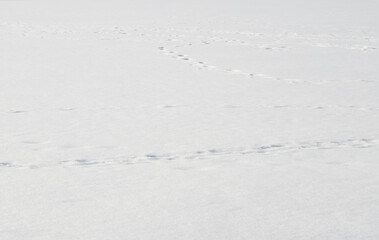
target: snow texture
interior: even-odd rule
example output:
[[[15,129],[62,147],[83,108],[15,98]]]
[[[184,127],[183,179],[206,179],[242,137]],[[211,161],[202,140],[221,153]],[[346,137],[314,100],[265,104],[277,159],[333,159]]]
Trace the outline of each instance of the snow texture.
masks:
[[[379,239],[379,1],[362,1],[238,0],[177,1],[163,0],[75,0],[0,0],[0,240],[65,240],[69,239],[102,240],[106,239],[177,240],[243,240],[341,239],[368,240]]]

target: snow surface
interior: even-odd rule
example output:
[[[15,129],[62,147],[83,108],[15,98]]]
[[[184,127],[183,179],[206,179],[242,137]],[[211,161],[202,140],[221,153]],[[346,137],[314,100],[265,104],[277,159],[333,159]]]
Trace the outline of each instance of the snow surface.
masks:
[[[379,239],[379,2],[366,0],[277,1],[249,0],[172,1],[168,0],[76,0],[61,1],[25,0],[0,0],[0,240],[83,239],[87,240],[148,239],[182,240],[237,239]]]

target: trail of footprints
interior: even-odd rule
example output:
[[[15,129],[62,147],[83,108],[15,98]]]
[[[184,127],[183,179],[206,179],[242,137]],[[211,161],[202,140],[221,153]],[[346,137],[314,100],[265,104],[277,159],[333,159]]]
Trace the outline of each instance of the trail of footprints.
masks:
[[[98,165],[121,164],[132,164],[145,163],[159,161],[186,160],[203,160],[215,158],[222,156],[236,157],[244,155],[265,154],[278,154],[288,152],[294,152],[304,150],[317,150],[328,149],[351,148],[370,148],[379,146],[379,139],[367,138],[362,138],[360,139],[356,139],[338,140],[326,142],[317,141],[315,142],[304,142],[296,144],[275,144],[256,146],[251,148],[229,149],[215,149],[201,150],[193,152],[181,153],[153,154],[147,154],[142,156],[122,157],[118,159],[107,159],[100,161],[94,161],[81,159],[79,160],[61,162],[60,164],[64,166],[75,166]]]
[[[191,66],[195,67],[200,70],[208,70],[221,72],[233,75],[236,75],[244,77],[260,79],[267,80],[271,80],[285,82],[292,84],[298,84],[302,83],[309,84],[324,84],[329,83],[335,81],[325,80],[309,80],[293,78],[284,78],[272,76],[264,73],[256,73],[246,72],[238,69],[234,69],[224,68],[207,63],[208,62],[198,60],[187,55],[181,53],[177,51],[171,50],[166,47],[161,46],[158,49],[163,55],[171,57],[181,62],[189,64]],[[341,80],[338,82],[368,82],[365,80]]]
[[[39,169],[37,168],[64,166],[65,167],[81,167],[90,166],[113,165],[122,165],[148,163],[159,161],[188,160],[209,160],[216,159],[219,157],[235,157],[237,158],[246,155],[273,154],[287,153],[308,150],[323,150],[332,149],[355,148],[377,148],[379,145],[379,139],[375,138],[363,138],[355,139],[351,138],[351,139],[327,141],[302,142],[296,143],[280,143],[256,146],[249,148],[227,149],[213,149],[201,150],[193,152],[189,152],[160,154],[154,154],[152,153],[139,156],[125,156],[106,159],[79,159],[62,161],[53,165],[46,166],[40,165],[20,165],[8,162],[0,162],[0,168]]]
[[[188,63],[188,64],[201,70],[210,70],[222,72],[235,75],[239,75],[245,77],[252,78],[256,77],[273,80],[282,80],[287,81],[292,83],[301,82],[307,82],[303,80],[293,79],[282,79],[259,73],[250,73],[242,71],[238,69],[227,69],[216,66],[213,65],[206,62],[197,60],[187,55],[183,54],[180,53],[176,51],[170,50],[164,47],[160,47],[158,48],[162,53],[164,55],[169,56],[174,58],[180,61]]]
[[[179,108],[208,108],[231,109],[229,108],[237,109],[251,108],[262,109],[279,109],[304,110],[324,110],[343,109],[355,111],[372,111],[374,112],[379,111],[379,106],[367,105],[290,105],[284,104],[268,105],[264,105],[244,106],[238,105],[218,104],[220,105],[205,106],[183,105],[150,105],[138,107],[141,109],[158,109],[163,110]],[[95,108],[77,108],[71,107],[57,108],[35,109],[0,109],[0,114],[17,115],[30,114],[37,114],[43,112],[65,112],[69,113],[73,111],[96,111],[94,112],[103,111],[130,111],[130,108],[126,107],[118,106],[107,106],[109,107]]]
[[[217,43],[229,44],[249,47],[267,50],[277,50],[279,51],[288,50],[299,45],[303,45],[322,48],[340,48],[348,50],[357,50],[365,52],[378,50],[379,37],[368,36],[363,39],[351,37],[348,38],[329,34],[320,34],[316,35],[308,34],[301,34],[294,32],[288,32],[266,33],[247,31],[210,30],[205,31],[198,28],[177,29],[171,28],[136,28],[132,26],[101,26],[59,25],[32,25],[21,22],[10,22],[0,19],[0,37],[4,37],[10,34],[26,37],[37,37],[44,38],[49,37],[61,39],[74,40],[92,39],[101,40],[131,40],[130,36],[137,37],[144,37],[148,41],[165,39],[170,42],[176,42],[180,43],[184,46],[199,45],[207,45]],[[194,41],[188,41],[188,39],[194,39]],[[290,40],[296,40],[295,44]]]
[[[186,46],[190,46],[198,44],[207,45],[215,43],[221,43],[253,47],[268,50],[288,50],[288,46],[275,43],[285,36],[277,35],[270,35],[258,33],[244,33],[224,31],[212,31],[213,36],[197,35],[200,33],[193,30],[184,30],[184,34],[172,34],[172,31],[180,31],[173,29],[138,29],[131,27],[124,27],[116,26],[112,27],[90,26],[61,26],[39,25],[30,25],[22,23],[9,23],[5,21],[0,21],[0,33],[0,37],[12,34],[25,37],[53,38],[71,40],[83,40],[87,39],[106,40],[115,40],[132,41],[135,37],[139,42],[143,39],[146,41],[160,41],[165,38],[167,42],[175,42],[177,47]],[[283,78],[263,73],[255,73],[247,72],[237,69],[222,68],[191,57],[176,51],[170,50],[166,47],[159,47],[159,50],[165,55],[173,57],[180,61],[202,70],[209,70],[222,72],[229,74],[251,78],[282,81],[294,84],[306,83],[307,84],[324,84],[330,82],[325,80],[312,80],[289,78]],[[312,37],[307,38],[300,35],[293,34],[288,37],[306,40],[305,44],[318,47],[335,47],[368,51],[377,49],[376,47],[361,45],[348,46],[328,43],[311,43]],[[248,40],[243,40],[235,38],[230,39],[225,37],[219,36],[221,34],[233,34],[250,36]],[[268,43],[252,43],[255,39],[265,37]],[[343,82],[365,82],[362,80],[343,80]],[[198,40],[188,42],[187,38],[191,39],[191,37]]]

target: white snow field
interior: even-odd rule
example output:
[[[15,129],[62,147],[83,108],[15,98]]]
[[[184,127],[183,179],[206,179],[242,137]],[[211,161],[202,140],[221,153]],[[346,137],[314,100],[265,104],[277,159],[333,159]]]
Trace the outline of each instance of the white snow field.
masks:
[[[379,240],[379,0],[308,0],[205,0],[201,1],[138,0],[0,0],[0,240],[242,240],[296,240],[312,239]]]

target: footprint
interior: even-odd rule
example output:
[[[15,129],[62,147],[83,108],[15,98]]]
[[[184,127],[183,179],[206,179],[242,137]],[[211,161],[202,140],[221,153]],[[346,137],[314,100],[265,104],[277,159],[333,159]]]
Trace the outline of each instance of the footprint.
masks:
[[[25,113],[27,111],[19,110],[9,110],[8,113],[13,114]]]
[[[11,163],[5,162],[0,162],[0,167],[13,167],[15,166]]]
[[[82,166],[87,165],[94,165],[99,163],[97,162],[89,161],[85,159],[79,159],[74,161],[77,163],[75,164],[80,165],[84,165]]]
[[[163,109],[171,108],[175,108],[179,106],[173,105],[160,105],[162,106],[158,106],[158,108],[165,108]]]

